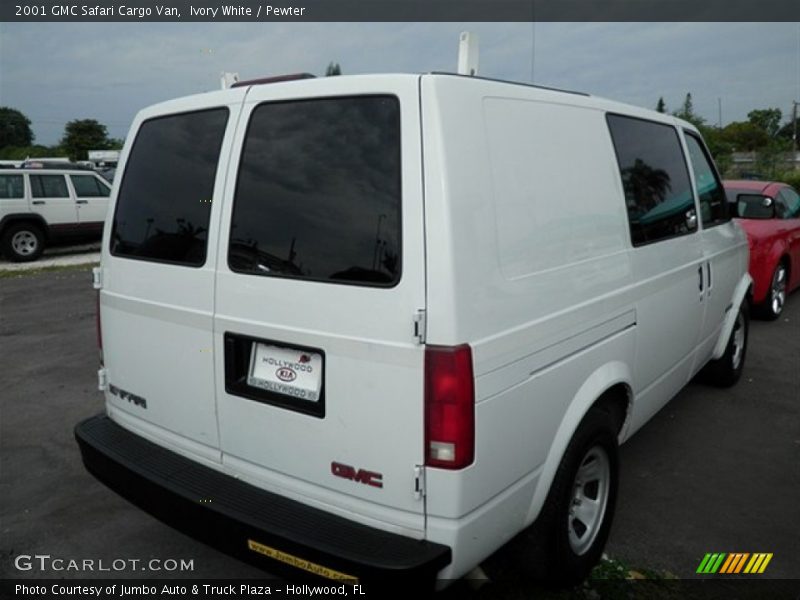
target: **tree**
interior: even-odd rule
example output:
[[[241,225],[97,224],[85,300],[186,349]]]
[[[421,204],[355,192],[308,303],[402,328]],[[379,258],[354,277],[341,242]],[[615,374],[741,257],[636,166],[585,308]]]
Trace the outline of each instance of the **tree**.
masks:
[[[701,129],[705,123],[705,119],[694,112],[691,92],[687,94],[681,109],[672,114],[675,116],[689,122],[694,125],[699,129]]]
[[[732,155],[733,149],[733,145],[724,137],[724,130],[721,130],[716,127],[702,127],[700,130],[703,137],[720,173],[724,176],[733,165],[733,159]]]
[[[637,157],[632,167],[625,168],[622,173],[623,185],[626,192],[630,191],[630,196],[637,199],[636,206],[642,213],[646,213],[665,200],[667,192],[671,190],[670,178],[667,172],[661,169],[655,169]]]
[[[106,126],[93,119],[84,119],[71,121],[66,124],[64,135],[61,141],[61,145],[67,153],[71,160],[86,160],[88,155],[88,150],[93,149],[101,150],[108,149],[109,145],[108,135]]]
[[[761,109],[753,110],[748,113],[748,119],[750,123],[762,130],[771,138],[776,137],[779,132],[782,115],[781,110],[776,108],[770,108],[768,109]]]
[[[666,105],[662,96],[659,99],[655,110],[660,113],[665,113],[667,112]]]
[[[732,146],[736,151],[743,152],[751,152],[763,147],[769,143],[769,137],[763,129],[748,121],[749,122],[733,122],[728,124],[722,131],[722,136],[723,140]]]
[[[34,138],[34,135],[30,127],[31,122],[23,113],[15,109],[8,107],[0,107],[0,148],[12,146],[17,147],[31,146]]]
[[[6,146],[0,150],[0,160],[11,160],[20,161],[28,158],[51,157],[60,155],[62,151],[57,147],[51,147],[39,145],[32,145],[30,146]]]
[[[794,138],[795,132],[797,132],[799,138],[800,136],[800,117],[796,118],[796,123],[790,119],[786,124],[782,126],[778,133],[778,137],[787,140],[791,142]]]
[[[341,75],[341,69],[339,63],[330,62],[326,69],[325,76],[334,76]]]

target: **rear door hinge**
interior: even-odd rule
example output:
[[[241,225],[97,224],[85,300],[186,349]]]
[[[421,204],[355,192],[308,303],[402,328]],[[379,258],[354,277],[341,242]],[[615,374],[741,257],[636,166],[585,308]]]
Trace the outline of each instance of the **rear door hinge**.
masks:
[[[418,500],[422,499],[425,495],[425,472],[424,467],[419,465],[415,465],[414,470],[414,498]]]
[[[106,368],[102,367],[97,371],[98,379],[98,391],[105,391],[108,384],[107,373]]]
[[[95,267],[92,269],[93,281],[93,288],[98,290],[102,289],[103,285],[102,267]]]
[[[425,309],[418,309],[415,314],[414,319],[414,335],[418,342],[423,345],[426,341],[427,325],[427,317]]]

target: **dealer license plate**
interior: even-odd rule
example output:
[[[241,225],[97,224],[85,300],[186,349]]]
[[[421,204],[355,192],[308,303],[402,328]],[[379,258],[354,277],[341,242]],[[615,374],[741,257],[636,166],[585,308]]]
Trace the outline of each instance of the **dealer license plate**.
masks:
[[[323,360],[321,354],[307,351],[275,346],[254,341],[254,347],[251,353],[251,364],[247,381],[248,385],[295,398],[312,402],[318,402],[321,389]]]

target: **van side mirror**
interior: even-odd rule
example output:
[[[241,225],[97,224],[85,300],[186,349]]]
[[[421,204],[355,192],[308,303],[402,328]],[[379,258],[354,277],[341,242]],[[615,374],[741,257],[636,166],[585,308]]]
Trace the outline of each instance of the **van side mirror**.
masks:
[[[736,217],[747,219],[770,219],[775,217],[775,203],[773,198],[759,194],[738,194],[736,204]]]

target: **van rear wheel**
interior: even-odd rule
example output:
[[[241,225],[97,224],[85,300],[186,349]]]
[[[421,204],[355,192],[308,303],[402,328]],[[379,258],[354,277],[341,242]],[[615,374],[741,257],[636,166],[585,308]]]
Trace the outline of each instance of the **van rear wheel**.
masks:
[[[42,253],[44,246],[44,236],[41,230],[38,226],[28,223],[17,223],[9,226],[3,234],[0,244],[0,249],[5,257],[9,260],[16,262],[27,262],[36,260]]]
[[[558,587],[571,586],[584,580],[599,561],[606,543],[614,514],[618,483],[618,462],[617,427],[611,414],[600,408],[593,408],[587,413],[570,442],[560,464],[540,515],[531,527],[520,534],[484,564],[484,569],[490,577],[496,580],[503,579],[536,578]]]

